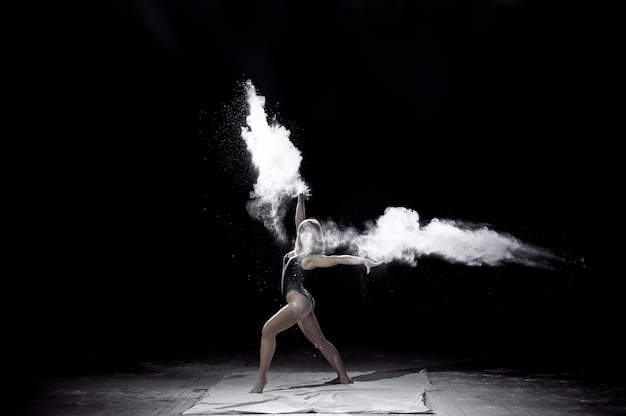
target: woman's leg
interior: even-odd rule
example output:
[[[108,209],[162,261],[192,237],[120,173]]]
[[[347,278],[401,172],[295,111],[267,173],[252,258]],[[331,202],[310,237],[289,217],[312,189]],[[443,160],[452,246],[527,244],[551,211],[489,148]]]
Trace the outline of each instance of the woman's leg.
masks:
[[[260,351],[260,362],[257,382],[250,392],[253,393],[261,393],[267,381],[267,374],[276,349],[276,335],[292,326],[305,315],[309,313],[312,309],[312,304],[306,297],[296,292],[290,292],[287,296],[288,304],[283,307],[264,324],[262,331]]]
[[[316,317],[312,311],[308,315],[298,322],[300,328],[306,337],[323,355],[337,373],[338,377],[329,382],[331,384],[350,384],[352,381],[346,372],[341,356],[335,346],[326,339],[322,332]]]

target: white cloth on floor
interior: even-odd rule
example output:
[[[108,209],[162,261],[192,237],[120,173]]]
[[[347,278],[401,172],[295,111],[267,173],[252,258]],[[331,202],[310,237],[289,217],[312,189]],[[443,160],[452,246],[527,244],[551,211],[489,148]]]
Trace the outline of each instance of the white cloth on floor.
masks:
[[[434,413],[426,404],[425,392],[432,387],[425,371],[400,375],[395,377],[386,372],[378,378],[373,371],[361,373],[350,372],[353,384],[325,384],[336,377],[336,373],[320,372],[269,372],[267,377],[268,381],[262,393],[249,393],[256,381],[257,371],[233,373],[225,377],[217,384],[211,387],[203,398],[189,409],[181,414],[186,415],[233,414],[266,414],[317,413],[423,413]]]

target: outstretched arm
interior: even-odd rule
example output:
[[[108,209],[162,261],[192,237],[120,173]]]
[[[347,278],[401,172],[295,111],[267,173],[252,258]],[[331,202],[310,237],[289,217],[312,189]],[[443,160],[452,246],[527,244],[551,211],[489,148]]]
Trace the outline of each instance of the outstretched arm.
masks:
[[[380,261],[376,262],[364,257],[349,255],[327,255],[318,254],[309,256],[302,261],[302,267],[306,270],[310,270],[318,267],[325,268],[340,265],[364,265],[366,268],[366,273],[369,273],[371,268],[381,265],[384,262]]]
[[[301,222],[305,220],[306,219],[305,206],[304,201],[305,203],[305,197],[304,193],[298,193],[297,200],[297,204],[295,214],[295,222],[296,230],[297,230]]]

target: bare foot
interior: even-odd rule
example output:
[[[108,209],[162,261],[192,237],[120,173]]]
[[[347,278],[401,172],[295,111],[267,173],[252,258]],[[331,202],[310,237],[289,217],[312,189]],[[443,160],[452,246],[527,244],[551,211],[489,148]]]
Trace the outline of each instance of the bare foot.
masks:
[[[354,382],[348,377],[344,378],[343,378],[338,377],[325,383],[326,384],[349,384]]]
[[[262,393],[267,381],[265,380],[258,380],[250,392],[251,393]]]

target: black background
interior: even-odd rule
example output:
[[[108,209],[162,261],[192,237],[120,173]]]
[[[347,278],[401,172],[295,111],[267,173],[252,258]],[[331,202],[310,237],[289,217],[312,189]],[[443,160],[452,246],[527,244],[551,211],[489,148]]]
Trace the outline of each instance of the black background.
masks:
[[[303,154],[301,173],[313,192],[306,209],[310,215],[356,225],[379,217],[387,206],[404,206],[417,211],[422,219],[443,218],[482,223],[558,253],[568,261],[551,271],[518,266],[474,267],[450,264],[438,258],[421,258],[416,266],[389,263],[366,275],[348,267],[328,271],[329,279],[313,283],[319,319],[328,338],[338,345],[356,343],[471,353],[549,364],[561,364],[606,374],[622,366],[620,280],[610,248],[619,237],[614,214],[616,154],[607,125],[612,113],[598,94],[606,89],[604,52],[598,45],[599,12],[574,3],[510,1],[346,1],[331,2],[251,1],[161,1],[98,2],[64,13],[40,10],[18,34],[32,47],[18,49],[25,61],[20,106],[27,111],[14,134],[26,146],[26,160],[16,172],[28,185],[20,188],[18,231],[9,252],[19,266],[10,271],[12,285],[5,295],[12,302],[8,329],[16,362],[28,361],[32,373],[60,372],[132,359],[167,358],[257,345],[263,322],[282,304],[278,286],[283,247],[245,209],[255,177],[238,132],[245,121],[243,82],[250,79],[267,102],[268,115],[291,131],[291,139]],[[306,343],[295,329],[281,336],[281,343]],[[285,224],[292,232],[292,210]]]

